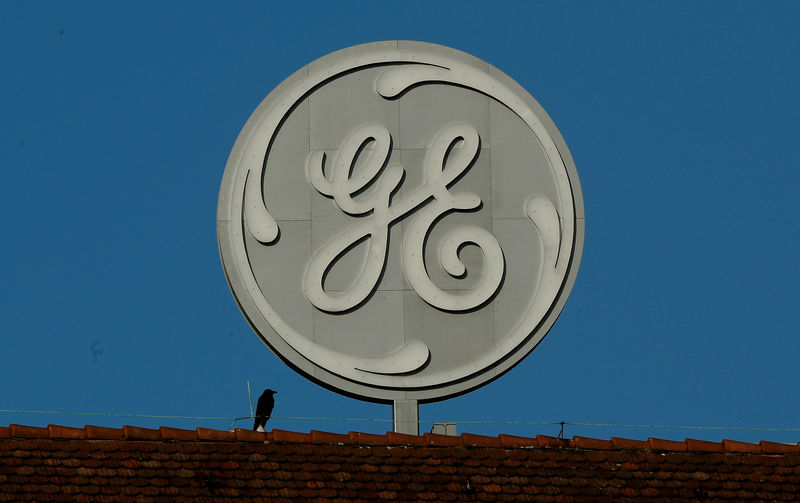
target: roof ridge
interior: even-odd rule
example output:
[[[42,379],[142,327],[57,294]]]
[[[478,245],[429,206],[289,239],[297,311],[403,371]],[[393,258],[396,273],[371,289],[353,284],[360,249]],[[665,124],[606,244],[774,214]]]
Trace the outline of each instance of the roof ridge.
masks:
[[[752,443],[725,439],[719,442],[686,438],[683,442],[649,437],[646,441],[613,437],[609,440],[578,436],[569,439],[540,435],[529,437],[501,434],[496,437],[467,433],[456,436],[450,436],[428,433],[418,436],[388,432],[384,435],[351,431],[345,434],[317,431],[306,433],[275,429],[269,432],[257,432],[246,429],[220,430],[200,427],[190,430],[163,426],[155,429],[127,425],[117,428],[88,425],[81,428],[49,424],[46,428],[13,424],[6,427],[0,426],[0,439],[109,440],[184,442],[222,441],[227,442],[265,442],[404,446],[567,449],[593,450],[693,452],[708,452],[750,454],[800,454],[800,443],[786,444],[767,441]]]

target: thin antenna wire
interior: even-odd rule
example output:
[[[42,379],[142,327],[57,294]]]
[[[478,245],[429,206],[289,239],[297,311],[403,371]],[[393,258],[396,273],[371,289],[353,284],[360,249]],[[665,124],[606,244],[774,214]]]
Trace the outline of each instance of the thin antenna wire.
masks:
[[[248,395],[250,410],[250,416],[254,416],[253,404],[250,380],[249,379],[245,382],[247,382]]]
[[[216,421],[223,420],[228,420],[233,419],[229,416],[193,416],[171,415],[159,415],[131,413],[103,413],[83,412],[61,411],[20,410],[0,410],[0,413],[40,414],[55,415],[97,416],[110,417],[130,417],[164,419],[183,419],[212,420]]]
[[[779,428],[761,427],[663,425],[643,424],[587,423],[580,422],[542,421],[481,421],[477,420],[445,421],[425,419],[417,423],[430,423],[443,422],[467,425],[549,425],[563,425],[580,427],[623,428],[695,430],[734,431],[789,432],[800,432],[800,427],[783,427]],[[253,417],[211,416],[158,415],[150,414],[124,413],[102,413],[59,411],[0,409],[0,413],[61,415],[119,417],[131,417],[155,419],[183,419],[225,421],[237,421],[254,418]],[[391,423],[393,419],[363,418],[310,417],[296,416],[271,416],[275,420],[298,421],[355,422],[368,422]]]

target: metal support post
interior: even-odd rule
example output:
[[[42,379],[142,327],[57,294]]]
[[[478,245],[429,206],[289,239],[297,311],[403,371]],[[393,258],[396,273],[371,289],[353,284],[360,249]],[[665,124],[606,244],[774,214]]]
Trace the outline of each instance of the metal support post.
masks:
[[[393,414],[394,432],[419,436],[419,409],[417,400],[394,400],[393,405]]]

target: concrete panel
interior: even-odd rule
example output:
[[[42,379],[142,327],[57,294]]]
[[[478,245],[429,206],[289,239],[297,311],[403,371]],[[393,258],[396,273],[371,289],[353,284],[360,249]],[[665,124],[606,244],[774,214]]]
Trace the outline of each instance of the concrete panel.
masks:
[[[313,118],[310,128],[311,149],[338,149],[347,135],[356,128],[368,122],[378,122],[387,127],[393,138],[399,138],[398,102],[383,99],[374,92],[374,82],[383,70],[378,67],[364,70],[356,73],[346,74],[328,83],[313,94],[310,98],[310,113]]]
[[[528,198],[535,193],[544,194],[554,203],[559,200],[557,187],[552,167],[542,146],[522,119],[502,104],[495,101],[490,105],[490,112],[492,128],[490,138],[493,177],[492,182],[493,205],[492,212],[493,218],[519,218],[524,216],[524,205]]]
[[[315,341],[324,346],[349,354],[365,357],[381,356],[401,347],[404,341],[403,296],[401,292],[377,292],[364,307],[344,314],[332,314],[314,310],[313,316]]]
[[[276,244],[268,247],[261,245],[245,232],[247,253],[259,287],[270,306],[294,329],[303,333],[311,333],[313,327],[312,320],[312,307],[307,301],[303,292],[302,281],[306,263],[306,257],[311,248],[311,223],[307,221],[279,221],[281,236]],[[281,264],[277,268],[274,264]]]
[[[496,142],[491,150],[493,172],[492,181],[492,218],[521,218],[525,217],[524,203],[534,194],[542,194],[546,196],[555,204],[559,201],[557,188],[552,172],[549,168],[549,163],[536,139],[530,138]]]
[[[265,171],[263,187],[265,202],[273,217],[280,220],[307,220],[311,218],[310,195],[311,188],[306,181],[305,167],[309,142],[308,115],[308,101],[303,101],[288,118],[280,129],[270,150]]]
[[[506,274],[503,284],[494,302],[495,310],[494,328],[498,338],[502,338],[506,335],[516,326],[536,291],[539,282],[540,240],[533,223],[528,218],[522,219],[497,219],[493,221],[493,233],[497,238],[503,249],[506,261],[507,271],[514,271],[513,274]]]
[[[404,299],[405,336],[407,340],[420,339],[424,340],[430,349],[431,359],[425,372],[447,372],[473,360],[479,355],[489,351],[494,344],[494,307],[490,305],[472,312],[456,313],[445,312],[431,307],[412,291],[405,291]]]
[[[403,149],[427,149],[435,136],[447,124],[462,122],[467,123],[476,128],[482,140],[488,143],[489,135],[489,98],[470,90],[447,84],[432,84],[412,88],[402,97],[400,109],[400,138]]]

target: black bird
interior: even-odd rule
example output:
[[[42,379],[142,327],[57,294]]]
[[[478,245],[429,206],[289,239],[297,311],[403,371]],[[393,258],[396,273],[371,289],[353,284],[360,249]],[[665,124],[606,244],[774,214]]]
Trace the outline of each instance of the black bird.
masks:
[[[278,392],[269,389],[266,389],[259,398],[257,403],[255,419],[253,430],[256,431],[264,432],[266,423],[270,417],[274,406],[274,394]]]

